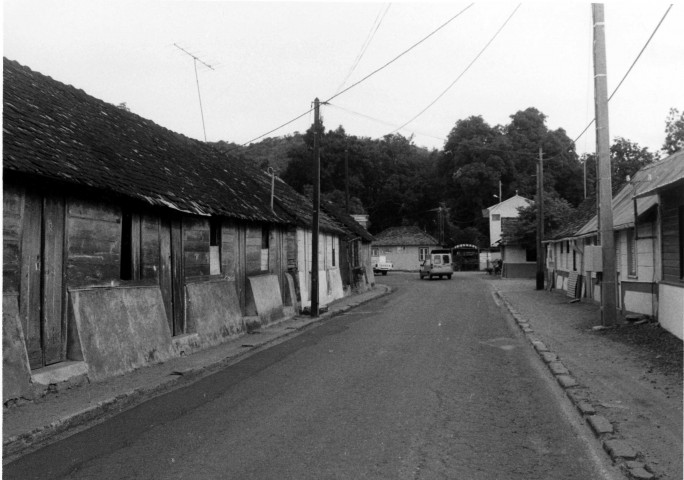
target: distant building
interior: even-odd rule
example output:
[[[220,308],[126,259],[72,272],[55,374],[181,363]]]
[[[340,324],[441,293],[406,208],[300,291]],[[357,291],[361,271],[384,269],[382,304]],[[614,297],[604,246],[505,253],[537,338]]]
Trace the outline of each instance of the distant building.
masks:
[[[418,226],[406,226],[402,227],[391,227],[383,231],[377,235],[372,243],[372,257],[386,256],[388,261],[393,263],[394,270],[415,271],[419,271],[421,263],[426,257],[431,249],[440,247],[439,243],[435,238],[423,231]]]
[[[516,192],[516,195],[508,199],[483,210],[483,216],[489,219],[490,246],[494,247],[498,246],[502,236],[502,223],[504,218],[515,218],[519,217],[518,208],[526,207],[532,204],[532,200],[519,196]]]
[[[500,255],[495,252],[491,252],[485,263],[489,263],[500,258],[502,262],[502,276],[512,278],[534,278],[536,273],[536,251],[532,249],[526,249],[516,243],[503,241],[504,234],[511,231],[517,221],[520,208],[527,207],[533,203],[530,199],[520,196],[516,192],[516,195],[504,201],[483,210],[483,216],[489,219],[490,244],[493,249],[500,248]]]

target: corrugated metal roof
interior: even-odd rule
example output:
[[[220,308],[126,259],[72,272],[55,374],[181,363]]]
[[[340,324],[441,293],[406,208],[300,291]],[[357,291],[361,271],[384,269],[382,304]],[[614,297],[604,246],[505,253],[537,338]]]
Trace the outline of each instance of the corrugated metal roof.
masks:
[[[668,187],[680,181],[684,180],[684,150],[675,153],[663,160],[663,162],[667,161],[670,168],[662,171],[662,177],[654,179],[654,182],[647,187],[639,190],[637,197],[643,197],[654,194],[659,190],[663,188]]]
[[[637,215],[641,215],[652,207],[657,204],[657,196],[651,194],[664,186],[672,184],[684,178],[684,152],[678,152],[664,159],[648,165],[637,172],[628,184],[623,187],[612,199],[613,217],[613,229],[620,230],[634,226],[634,198],[637,197]],[[594,217],[575,233],[576,237],[586,236],[598,232],[598,216]]]
[[[4,57],[3,165],[4,173],[19,173],[80,186],[141,201],[147,204],[199,215],[215,215],[255,221],[290,223],[290,218],[273,212],[270,207],[270,193],[258,179],[266,174],[258,168],[225,155],[209,144],[194,140],[166,129],[148,120],[88,95],[83,91],[56,81]]]
[[[440,244],[435,238],[423,231],[418,226],[403,226],[401,227],[391,227],[376,235],[375,240],[371,243],[375,246],[435,246]]]

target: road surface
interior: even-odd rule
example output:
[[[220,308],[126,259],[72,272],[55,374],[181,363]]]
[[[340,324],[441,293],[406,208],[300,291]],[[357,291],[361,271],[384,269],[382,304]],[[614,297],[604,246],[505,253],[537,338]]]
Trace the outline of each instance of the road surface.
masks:
[[[597,445],[567,405],[530,347],[495,303],[487,284],[472,274],[457,274],[450,280],[419,280],[417,274],[392,273],[375,279],[392,286],[394,293],[343,314],[186,387],[151,400],[120,415],[5,466],[2,476],[7,479],[54,478],[89,479],[424,479],[508,480],[620,478],[596,451]]]

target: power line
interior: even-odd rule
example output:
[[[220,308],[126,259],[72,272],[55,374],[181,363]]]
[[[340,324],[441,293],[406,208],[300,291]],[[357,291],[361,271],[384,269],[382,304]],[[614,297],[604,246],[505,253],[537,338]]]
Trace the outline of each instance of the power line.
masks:
[[[614,90],[608,98],[608,103],[618,90],[629,74],[651,41],[665,19],[673,5],[671,3],[668,8],[662,17],[646,42],[637,56]],[[595,121],[595,116],[591,121],[577,137],[574,141],[575,142],[593,125]]]
[[[462,10],[429,34],[407,49],[379,68],[364,77],[360,80],[334,95],[327,100],[320,104],[326,104],[331,100],[353,88],[391,64],[423,42],[443,28],[471,7],[472,3]],[[265,133],[248,141],[240,146],[245,146],[250,143],[266,136],[292,123],[309,114],[313,109],[313,107],[302,114]]]
[[[332,103],[328,103],[329,106],[336,108],[348,113],[382,124],[392,127],[396,127],[397,124],[383,120],[361,113],[340,106]],[[444,137],[440,137],[422,132],[418,131],[412,132],[422,136],[430,137],[434,139],[443,141],[446,140]]]
[[[380,67],[353,84],[329,98],[323,103],[327,103],[340,95],[348,91],[382,70],[412,50],[446,26],[472,6],[472,3],[452,17],[436,29],[404,51]]]
[[[373,39],[392,4],[390,2],[383,12],[378,12],[376,18],[360,51],[357,55],[350,70],[343,81],[339,86],[337,90],[340,91],[346,83],[360,62]]]
[[[520,7],[522,4],[518,4],[514,10],[483,48],[457,78],[425,108],[412,118],[391,133],[394,133],[402,129],[419,117],[430,108],[450,90],[453,86],[471,67],[479,58],[503,29]]]

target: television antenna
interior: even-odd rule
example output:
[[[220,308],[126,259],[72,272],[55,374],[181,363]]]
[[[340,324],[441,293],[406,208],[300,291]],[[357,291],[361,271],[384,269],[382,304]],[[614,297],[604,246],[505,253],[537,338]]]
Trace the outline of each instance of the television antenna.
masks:
[[[198,90],[198,94],[200,110],[202,122],[204,137],[204,141],[207,142],[205,124],[203,112],[201,96],[199,83],[197,69],[197,62],[199,62],[210,69],[215,70],[212,66],[203,61],[196,56],[186,50],[175,43],[173,45],[180,50],[186,54],[193,58],[197,89]]]

